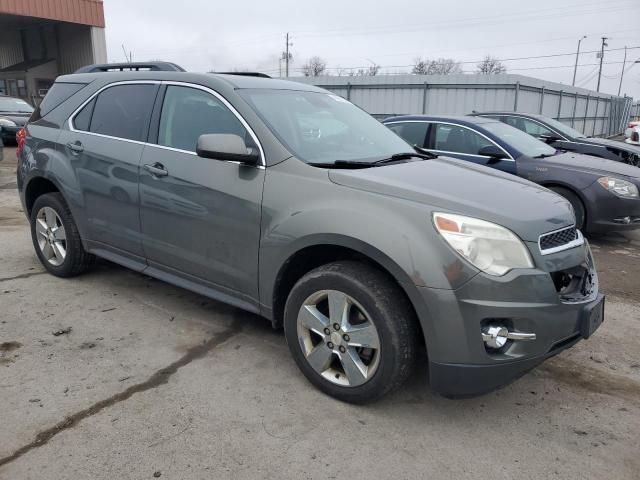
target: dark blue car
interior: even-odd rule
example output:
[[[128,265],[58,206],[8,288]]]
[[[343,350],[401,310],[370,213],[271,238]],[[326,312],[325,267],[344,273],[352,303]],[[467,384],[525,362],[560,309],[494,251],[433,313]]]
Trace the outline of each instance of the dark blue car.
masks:
[[[577,227],[588,232],[601,232],[640,228],[640,170],[635,167],[610,160],[555,149],[518,129],[494,119],[478,117],[428,116],[419,115],[387,118],[383,123],[411,144],[439,155],[453,157],[509,172],[547,187],[567,199],[574,209]]]

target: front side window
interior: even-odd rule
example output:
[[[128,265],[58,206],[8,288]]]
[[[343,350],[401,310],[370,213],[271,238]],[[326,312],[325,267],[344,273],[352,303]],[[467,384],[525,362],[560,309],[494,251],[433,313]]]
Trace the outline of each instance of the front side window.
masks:
[[[388,127],[411,145],[421,147],[425,147],[425,142],[429,124],[425,122],[402,122],[404,123],[389,124]]]
[[[178,86],[169,86],[166,92],[160,122],[158,136],[158,144],[164,146],[192,152],[196,150],[198,138],[204,134],[234,134],[242,137],[249,146],[252,142],[247,131],[238,118],[218,99],[209,93],[195,88]]]
[[[311,164],[333,164],[337,159],[356,162],[371,162],[389,157],[394,154],[412,150],[406,142],[375,119],[345,99],[329,93],[310,91],[263,89],[246,89],[238,91],[281,142],[299,159]]]
[[[556,130],[566,137],[581,138],[587,138],[584,134],[574,129],[569,126],[562,123],[561,122],[551,118],[545,118],[545,122],[552,128]]]
[[[89,128],[89,132],[120,138],[141,141],[146,140],[148,123],[154,103],[158,85],[142,84],[132,84],[130,85],[119,85],[106,89],[98,95],[94,105]]]
[[[554,136],[553,132],[539,123],[525,118],[519,117],[505,116],[500,118],[503,122],[527,133],[530,135],[538,137],[542,135],[547,135]]]
[[[448,124],[435,124],[434,149],[444,151],[474,155],[478,155],[480,150],[485,147],[493,145],[492,142],[475,132],[467,128],[461,126]]]

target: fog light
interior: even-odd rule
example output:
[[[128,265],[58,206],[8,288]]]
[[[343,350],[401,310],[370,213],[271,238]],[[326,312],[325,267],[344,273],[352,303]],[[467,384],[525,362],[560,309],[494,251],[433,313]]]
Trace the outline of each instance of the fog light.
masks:
[[[485,344],[491,348],[498,349],[503,347],[506,343],[508,339],[508,334],[509,332],[506,327],[500,326],[490,326],[487,331],[482,333],[482,337]]]
[[[510,332],[505,326],[495,325],[489,325],[482,333],[482,338],[486,346],[495,349],[500,349],[506,344],[507,340],[518,341],[530,341],[536,339],[536,334],[532,333]]]

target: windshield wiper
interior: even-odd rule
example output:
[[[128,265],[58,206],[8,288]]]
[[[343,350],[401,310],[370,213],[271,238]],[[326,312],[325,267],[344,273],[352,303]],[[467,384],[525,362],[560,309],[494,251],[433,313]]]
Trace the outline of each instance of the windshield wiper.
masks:
[[[376,166],[373,162],[364,162],[348,160],[336,160],[335,162],[321,163],[309,163],[312,165],[317,167],[326,168],[340,168],[344,169],[365,168],[370,168]]]
[[[385,158],[371,162],[367,162],[352,160],[336,160],[335,162],[325,163],[310,163],[314,166],[324,168],[342,168],[346,169],[353,168],[370,168],[392,163],[408,160],[412,158],[416,158],[424,160],[437,158],[438,156],[419,147],[415,147],[416,149],[420,149],[420,153],[416,152],[405,152],[394,154],[387,158]]]
[[[412,158],[418,158],[423,160],[427,160],[436,158],[438,157],[434,155],[429,152],[425,153],[409,152],[405,152],[394,154],[387,158],[375,161],[373,165],[379,165],[408,160]]]

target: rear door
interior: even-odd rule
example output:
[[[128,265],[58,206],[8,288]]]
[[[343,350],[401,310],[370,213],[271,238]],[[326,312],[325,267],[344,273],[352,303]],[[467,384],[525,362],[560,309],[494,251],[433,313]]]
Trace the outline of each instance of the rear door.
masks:
[[[481,133],[474,130],[469,127],[451,123],[439,122],[433,122],[429,134],[429,147],[426,147],[435,153],[445,156],[449,156],[513,173],[516,173],[516,165],[514,160],[510,158],[498,159],[479,154],[481,149],[488,146],[495,146],[504,151],[499,145]]]
[[[140,230],[138,185],[140,160],[148,132],[150,118],[160,82],[126,83],[107,86],[84,104],[71,118],[70,129],[62,131],[59,141],[60,147],[65,153],[78,181],[88,233],[86,240],[90,243],[90,248],[106,250],[137,261],[144,260]]]
[[[198,157],[195,151],[199,135],[219,133],[234,134],[244,137],[246,145],[257,146],[257,137],[248,131],[248,126],[226,101],[214,91],[199,86],[183,84],[168,84],[160,111],[155,112],[148,146],[144,150],[141,162],[141,221],[144,249],[150,267],[202,284],[207,284],[216,291],[250,300],[257,298],[258,253],[260,232],[261,202],[265,170],[263,166],[248,166],[233,162]]]

